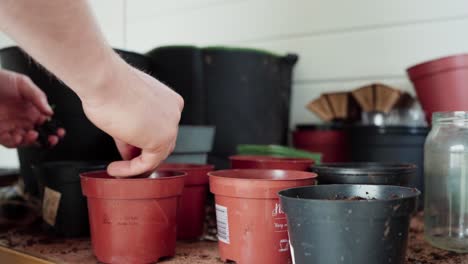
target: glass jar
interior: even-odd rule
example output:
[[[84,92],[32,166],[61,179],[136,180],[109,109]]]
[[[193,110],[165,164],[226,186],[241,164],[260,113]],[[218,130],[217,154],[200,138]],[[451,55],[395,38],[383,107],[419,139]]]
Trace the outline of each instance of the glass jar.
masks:
[[[432,121],[432,128],[425,142],[424,159],[425,189],[425,237],[428,242],[436,247],[457,252],[468,252],[468,112],[459,111],[455,112],[438,112],[433,114]]]

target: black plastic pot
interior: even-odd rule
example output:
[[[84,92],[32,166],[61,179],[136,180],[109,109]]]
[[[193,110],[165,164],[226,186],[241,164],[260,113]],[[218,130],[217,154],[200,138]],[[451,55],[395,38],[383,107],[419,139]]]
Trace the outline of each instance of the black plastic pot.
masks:
[[[287,143],[287,134],[289,122],[289,113],[292,73],[293,67],[299,57],[295,55],[278,56],[267,52],[248,49],[226,48],[218,47],[212,48],[180,47],[164,47],[153,50],[149,54],[154,60],[154,74],[161,80],[169,85],[185,98],[186,105],[182,118],[182,124],[203,125],[212,125],[216,127],[216,134],[210,162],[215,164],[219,168],[227,168],[229,164],[227,157],[236,153],[236,147],[240,144],[274,144],[283,145]]]
[[[43,218],[47,227],[56,235],[66,237],[80,237],[89,235],[89,225],[87,203],[87,199],[83,196],[80,181],[80,173],[85,172],[105,169],[109,162],[60,161],[62,162],[48,162],[38,166],[34,166],[33,169],[39,181],[41,198],[43,199]],[[49,190],[45,191],[46,187]]]
[[[361,184],[384,185],[391,185],[408,186],[411,179],[415,177],[416,171],[416,167],[414,164],[402,163],[388,163],[366,162],[361,163],[327,163],[312,166],[311,170],[319,175],[319,184]]]
[[[153,59],[153,68],[155,76],[161,81],[178,92],[184,99],[184,108],[180,123],[186,125],[204,125],[208,124],[207,103],[207,90],[203,83],[203,71],[202,50],[193,46],[168,46],[154,49],[147,54]]]
[[[407,245],[409,224],[411,215],[416,210],[417,198],[420,192],[412,188],[393,186],[355,185],[319,185],[282,190],[279,194],[283,210],[287,216],[291,250],[295,263],[342,263],[351,264],[374,263],[405,264],[405,253]],[[336,197],[361,197],[374,200],[336,200]]]
[[[23,148],[18,149],[21,173],[25,184],[25,192],[38,196],[38,190],[37,183],[31,170],[31,165],[49,161],[72,160],[117,160],[121,158],[119,153],[112,138],[92,124],[85,115],[80,100],[76,94],[21,50],[17,47],[11,47],[0,50],[0,59],[2,67],[6,69],[24,74],[30,77],[34,83],[40,87],[46,94],[50,104],[54,106],[55,118],[63,125],[67,133],[64,139],[55,147],[50,149],[33,147]],[[115,51],[125,59],[125,60],[136,67],[151,73],[152,62],[150,58],[140,54],[119,50]]]
[[[417,168],[416,175],[410,181],[408,186],[416,188],[420,190],[424,193],[424,175],[423,171],[424,165],[424,161],[423,156],[425,139],[429,131],[428,127],[415,127],[399,126],[387,127],[365,126],[356,126],[350,128],[349,138],[351,143],[351,157],[353,162],[400,162],[416,164]]]

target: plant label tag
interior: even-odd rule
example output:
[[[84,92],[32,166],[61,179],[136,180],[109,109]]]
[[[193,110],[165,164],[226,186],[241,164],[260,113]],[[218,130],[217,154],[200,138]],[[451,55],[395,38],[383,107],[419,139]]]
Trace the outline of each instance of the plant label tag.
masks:
[[[44,194],[42,212],[43,216],[43,220],[50,225],[54,226],[56,221],[57,212],[59,207],[61,197],[61,193],[47,187],[45,187]]]
[[[215,208],[216,208],[217,229],[217,234],[218,240],[227,244],[231,243],[230,242],[229,237],[229,232],[228,213],[228,209],[227,207],[216,204]]]

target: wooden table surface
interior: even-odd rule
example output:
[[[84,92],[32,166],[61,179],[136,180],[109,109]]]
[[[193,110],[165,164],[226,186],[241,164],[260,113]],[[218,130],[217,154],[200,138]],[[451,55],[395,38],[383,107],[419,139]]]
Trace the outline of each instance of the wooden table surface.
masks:
[[[89,239],[64,239],[48,237],[41,233],[37,232],[38,228],[29,228],[24,230],[14,231],[10,231],[0,234],[0,245],[56,263],[69,263],[92,264],[99,263],[93,256]],[[423,239],[423,227],[422,216],[418,215],[411,222],[409,242],[407,254],[407,264],[468,264],[468,254],[457,254],[437,249],[430,246]],[[218,264],[222,263],[218,255],[216,242],[202,241],[197,242],[179,242],[177,246],[177,253],[175,257],[161,261],[158,263],[169,264],[180,264],[184,263],[197,264]]]

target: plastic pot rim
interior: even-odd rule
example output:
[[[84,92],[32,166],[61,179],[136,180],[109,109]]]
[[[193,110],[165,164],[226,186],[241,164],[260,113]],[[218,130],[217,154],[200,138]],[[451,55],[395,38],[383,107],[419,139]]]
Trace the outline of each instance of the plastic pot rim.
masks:
[[[410,163],[386,162],[353,162],[349,163],[325,163],[318,165],[312,165],[310,170],[318,174],[328,174],[348,176],[358,176],[369,177],[370,175],[375,176],[381,176],[399,174],[406,174],[415,173],[417,169],[417,165]],[[364,167],[369,166],[371,167]]]
[[[277,191],[292,187],[316,184],[316,180],[317,174],[310,172],[303,171],[285,170],[257,169],[235,169],[231,170],[216,171],[209,173],[210,191],[217,196],[231,197],[245,199],[278,199]],[[282,178],[273,179],[276,177],[284,177]]]
[[[164,177],[148,178],[150,177],[140,178],[115,178],[107,174],[107,171],[95,171],[80,174],[82,189],[84,195],[89,198],[116,200],[137,200],[160,199],[168,198],[182,195],[184,185],[183,183],[187,174],[186,172],[172,171],[155,171],[152,173],[164,174]],[[166,193],[151,191],[153,189],[158,189],[159,185],[170,184],[164,182],[171,181],[176,181],[181,179],[182,185],[180,188],[176,185],[170,185],[171,190],[166,190]],[[89,185],[99,186],[100,190],[89,190],[89,188],[94,188]],[[119,185],[123,187],[119,190],[115,187]],[[99,175],[104,175],[104,177],[99,177]],[[143,185],[144,191],[141,190]]]
[[[278,196],[284,199],[292,201],[301,201],[309,203],[315,203],[320,204],[324,203],[329,204],[333,204],[366,203],[370,203],[374,204],[394,202],[395,201],[399,201],[410,200],[418,197],[421,193],[418,189],[409,187],[390,185],[376,185],[354,184],[327,184],[325,185],[316,185],[297,187],[285,189],[278,192]],[[391,188],[401,190],[405,190],[411,193],[411,195],[399,196],[394,198],[390,197],[389,199],[363,200],[338,200],[328,199],[318,199],[306,198],[294,197],[284,194],[287,192],[298,190],[303,190],[311,188],[324,189],[332,187],[339,187],[344,188],[352,186],[357,187],[363,187],[376,186],[380,188]]]
[[[350,134],[356,133],[358,132],[363,133],[367,136],[371,134],[374,135],[398,135],[417,136],[426,135],[430,132],[430,127],[426,126],[386,126],[364,125],[356,125],[348,127]]]
[[[463,53],[459,54],[456,54],[448,56],[438,58],[427,61],[411,66],[406,70],[409,77],[413,82],[431,75],[436,74],[442,72],[446,72],[459,69],[468,67],[468,53]]]
[[[313,172],[299,171],[291,170],[269,169],[229,169],[225,170],[212,171],[208,173],[209,177],[216,178],[233,180],[240,181],[250,181],[248,182],[256,181],[267,182],[290,181],[315,179],[319,176]],[[289,174],[300,174],[302,175],[292,176],[286,176],[286,178],[270,178],[264,177],[264,178],[252,176],[254,177],[250,177],[250,175],[257,174],[278,174]],[[235,176],[229,174],[231,174],[238,174]],[[242,176],[238,175],[242,173]]]

